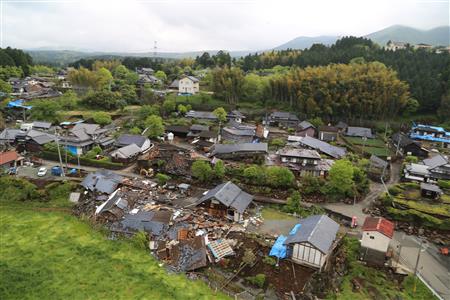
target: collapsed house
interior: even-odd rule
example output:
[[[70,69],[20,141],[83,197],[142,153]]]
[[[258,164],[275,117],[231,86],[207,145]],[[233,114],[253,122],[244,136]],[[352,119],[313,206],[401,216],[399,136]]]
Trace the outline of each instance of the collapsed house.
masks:
[[[399,152],[403,155],[411,155],[419,157],[428,157],[429,153],[429,151],[421,146],[420,142],[416,141],[413,140],[406,135],[400,132],[399,132],[392,135],[391,140],[393,147]]]
[[[81,184],[85,189],[96,193],[105,194],[109,195],[113,193],[122,182],[124,178],[120,175],[108,170],[102,169],[95,172],[88,174],[81,183]]]
[[[253,196],[243,191],[236,185],[230,181],[223,183],[208,191],[204,196],[199,199],[198,205],[205,207],[208,213],[212,215],[226,218],[235,222],[242,222],[244,214],[247,208],[251,203],[253,199]]]

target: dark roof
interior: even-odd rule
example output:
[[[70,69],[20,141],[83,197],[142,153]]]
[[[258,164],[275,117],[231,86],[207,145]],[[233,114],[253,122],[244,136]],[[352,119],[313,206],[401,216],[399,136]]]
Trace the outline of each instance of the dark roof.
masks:
[[[199,137],[208,138],[216,138],[218,135],[219,134],[215,131],[201,131],[198,135]]]
[[[109,154],[113,157],[130,158],[135,156],[141,153],[141,148],[135,144],[134,143],[129,145],[128,145],[115,150]]]
[[[330,126],[319,126],[318,130],[324,132],[338,132],[339,130],[339,128],[338,127]]]
[[[172,213],[169,211],[140,211],[135,214],[129,214],[125,215],[121,223],[124,228],[133,230],[134,231],[143,231],[151,233],[155,235],[161,235],[164,231],[168,229],[168,225],[171,219]]]
[[[325,215],[314,215],[304,219],[299,220],[300,227],[295,234],[288,237],[284,243],[285,245],[295,243],[309,242],[312,245],[321,251],[322,253],[327,254],[336,238],[336,235],[339,229],[339,224]]]
[[[244,129],[234,128],[224,127],[222,130],[232,135],[241,136],[254,136],[255,134],[255,129]]]
[[[436,155],[431,158],[425,159],[424,158],[423,163],[426,165],[431,169],[444,165],[448,164],[449,162],[448,158],[447,157],[440,154]]]
[[[190,130],[193,131],[207,131],[209,130],[209,126],[197,124],[193,124],[192,126],[191,124]]]
[[[199,82],[199,79],[193,76],[186,76],[182,78],[187,78],[194,82]]]
[[[442,191],[439,186],[432,184],[425,183],[421,182],[420,185],[421,190],[425,190],[435,192],[440,194]]]
[[[44,145],[51,142],[55,141],[55,137],[51,135],[45,134],[43,135],[37,136],[30,138],[38,144],[40,145]]]
[[[241,112],[237,110],[234,110],[230,112],[227,115],[227,117],[232,118],[238,117],[241,118],[245,118],[245,117]]]
[[[386,168],[388,166],[388,162],[380,158],[379,157],[372,154],[370,158],[370,161],[373,166],[380,168]]]
[[[420,143],[418,142],[413,140],[404,134],[400,132],[397,132],[391,136],[391,139],[393,143],[396,147],[398,144],[400,148],[403,148],[411,144],[414,144],[419,146],[420,148]]]
[[[315,128],[315,126],[309,122],[307,121],[303,121],[299,123],[298,126],[303,130],[309,128]]]
[[[372,132],[370,128],[360,127],[355,127],[349,126],[348,128],[347,126],[346,134],[347,136],[362,137],[372,138],[373,137]]]
[[[72,132],[80,130],[85,132],[87,134],[91,135],[95,134],[98,129],[100,129],[100,125],[96,124],[78,123],[71,129]]]
[[[167,132],[180,133],[185,133],[187,134],[190,130],[189,126],[177,125],[168,125],[170,126],[166,126],[165,129]]]
[[[237,152],[262,152],[267,153],[268,151],[268,147],[267,143],[242,143],[238,144],[216,144],[212,152],[212,155],[221,154],[225,154]]]
[[[277,112],[273,112],[270,114],[270,118],[277,119],[283,119],[295,121],[299,121],[298,117],[296,115],[289,112],[285,112],[275,111]]]
[[[0,134],[0,140],[15,140],[16,136],[20,133],[23,132],[19,129],[15,129],[5,128]]]
[[[384,218],[380,217],[366,217],[366,218],[362,227],[363,232],[364,231],[377,231],[390,238],[392,238],[394,233],[394,224]]]
[[[178,88],[179,86],[179,80],[174,80],[169,86],[169,88]]]
[[[315,150],[305,149],[300,149],[282,148],[284,149],[280,149],[277,153],[281,156],[295,157],[302,158],[321,159],[321,157],[319,153]]]
[[[346,150],[343,148],[334,146],[322,141],[309,136],[306,136],[301,139],[300,143],[306,146],[320,151],[334,158],[340,158],[346,155]]]
[[[220,202],[227,207],[231,207],[240,213],[243,213],[253,199],[253,196],[243,191],[236,185],[230,181],[221,184],[210,190],[200,199],[199,204],[210,199],[214,198]]]
[[[125,146],[133,144],[137,145],[138,147],[142,147],[145,142],[147,139],[147,137],[140,135],[123,134],[117,139],[116,144],[120,146]]]
[[[345,122],[341,121],[339,121],[336,125],[336,127],[340,129],[344,129],[348,127],[348,126]]]
[[[33,123],[33,127],[40,128],[49,129],[52,125],[52,123],[48,122],[38,121],[34,121]]]
[[[123,177],[108,170],[102,169],[95,172],[88,174],[81,183],[82,186],[92,191],[98,191],[104,193],[110,194],[116,190],[118,185],[123,181]]]
[[[110,196],[108,200],[107,200],[99,206],[96,210],[96,214],[100,214],[100,213],[108,211],[114,207],[116,206],[122,210],[128,207],[128,202],[124,199],[122,198],[118,192],[116,192]]]

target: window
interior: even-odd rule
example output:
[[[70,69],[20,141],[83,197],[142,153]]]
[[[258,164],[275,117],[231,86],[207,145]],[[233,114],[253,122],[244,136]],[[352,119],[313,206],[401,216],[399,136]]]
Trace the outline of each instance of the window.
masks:
[[[374,236],[370,236],[370,239],[375,239]]]

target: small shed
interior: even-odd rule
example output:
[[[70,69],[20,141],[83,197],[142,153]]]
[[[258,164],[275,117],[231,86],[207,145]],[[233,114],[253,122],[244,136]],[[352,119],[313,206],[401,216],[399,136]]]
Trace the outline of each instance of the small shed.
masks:
[[[391,240],[394,234],[394,224],[388,220],[384,218],[380,217],[366,217],[366,218],[362,227],[363,232],[361,242],[362,254],[362,258],[366,261],[378,265],[383,265],[385,261],[385,257]]]
[[[439,186],[432,184],[421,182],[420,187],[422,197],[424,197],[434,199],[439,199],[441,195],[443,192],[440,188]]]

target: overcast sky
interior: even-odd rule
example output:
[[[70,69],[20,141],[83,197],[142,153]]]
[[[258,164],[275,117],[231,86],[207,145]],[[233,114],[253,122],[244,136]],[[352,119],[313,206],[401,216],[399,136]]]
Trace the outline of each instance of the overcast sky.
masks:
[[[159,51],[182,51],[224,49],[229,50],[255,50],[272,48],[298,36],[337,35],[364,35],[395,24],[406,25],[422,29],[426,29],[449,24],[449,0],[274,0],[134,0],[47,0],[2,0],[2,43],[3,47],[73,49],[138,52],[153,51],[153,43],[157,41]]]

